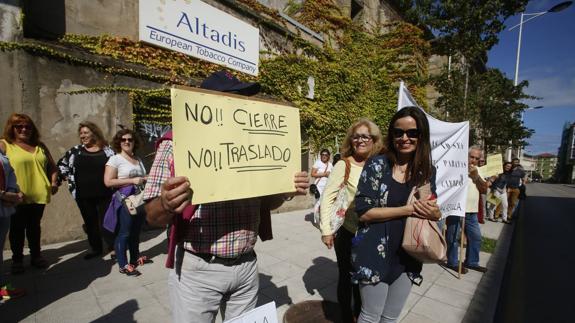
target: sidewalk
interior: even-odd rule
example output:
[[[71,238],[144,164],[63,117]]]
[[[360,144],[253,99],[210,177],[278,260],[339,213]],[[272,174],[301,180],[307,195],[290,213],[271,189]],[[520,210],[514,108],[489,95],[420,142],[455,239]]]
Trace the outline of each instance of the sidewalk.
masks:
[[[141,247],[142,253],[153,259],[154,263],[141,267],[142,276],[128,277],[119,273],[116,265],[108,258],[87,260],[83,259],[87,242],[79,241],[44,246],[44,255],[52,265],[45,271],[29,268],[24,275],[8,276],[14,286],[27,288],[28,296],[0,305],[0,315],[3,323],[14,322],[170,322],[171,318],[167,287],[167,271],[164,267],[166,244],[164,231],[156,230],[143,233]],[[260,294],[258,306],[271,301],[276,301],[279,323],[290,305],[307,300],[327,300],[336,302],[337,267],[334,251],[326,248],[321,242],[319,232],[311,224],[311,210],[301,210],[273,215],[274,239],[263,243],[259,241],[256,246],[260,275]],[[424,280],[421,286],[414,286],[400,319],[401,323],[428,322],[462,322],[471,303],[478,301],[474,294],[485,294],[477,287],[483,275],[477,272],[471,271],[459,280],[454,272],[444,269],[438,265],[424,265],[423,274]],[[497,238],[505,225],[489,222],[481,227],[486,237]],[[482,253],[480,257],[482,266],[486,264],[491,255]],[[6,260],[3,265],[4,272],[9,272],[11,261]],[[10,252],[4,251],[4,259],[9,259]],[[496,269],[491,267],[487,275]]]

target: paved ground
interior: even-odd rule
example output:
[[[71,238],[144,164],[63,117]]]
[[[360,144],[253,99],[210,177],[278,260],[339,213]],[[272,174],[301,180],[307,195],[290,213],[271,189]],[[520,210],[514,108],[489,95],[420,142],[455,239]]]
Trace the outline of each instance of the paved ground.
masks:
[[[18,322],[170,322],[170,310],[167,291],[167,271],[164,267],[165,255],[165,232],[158,230],[143,233],[141,251],[155,261],[141,268],[143,275],[136,277],[127,277],[118,273],[117,267],[108,259],[82,260],[87,243],[80,241],[44,246],[44,254],[52,264],[46,271],[28,268],[24,275],[10,277],[16,286],[28,289],[28,296],[0,305],[0,316],[3,323]],[[308,222],[311,218],[310,210],[301,210],[273,215],[274,240],[263,243],[258,241],[256,249],[258,255],[260,272],[260,293],[259,304],[264,304],[272,300],[276,302],[279,322],[291,304],[307,300],[327,300],[336,301],[336,290],[337,270],[334,251],[326,248],[320,241],[319,232]],[[481,294],[477,287],[484,275],[472,271],[458,280],[454,273],[436,265],[425,265],[423,271],[424,281],[421,286],[413,288],[401,317],[401,323],[428,322],[462,322],[473,298],[475,294]],[[504,224],[489,223],[481,227],[485,235],[494,238],[498,237]],[[481,253],[481,261],[484,266],[491,255]],[[2,268],[9,271],[10,261],[5,261]],[[490,266],[490,271],[485,276],[498,271]],[[4,252],[4,259],[8,258],[10,252]]]
[[[575,285],[571,270],[575,261],[575,254],[572,248],[575,243],[575,187],[554,184],[534,183],[527,188],[528,197],[520,207],[523,211],[516,224],[502,286],[502,292],[494,322],[573,322],[575,314],[572,295]]]

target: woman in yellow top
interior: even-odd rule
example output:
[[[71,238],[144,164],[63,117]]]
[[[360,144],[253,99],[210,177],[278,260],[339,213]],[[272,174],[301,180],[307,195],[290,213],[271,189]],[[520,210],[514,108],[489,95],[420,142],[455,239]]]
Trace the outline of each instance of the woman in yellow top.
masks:
[[[358,285],[352,285],[350,273],[352,269],[351,264],[351,241],[357,230],[357,224],[358,220],[353,203],[348,207],[342,227],[335,233],[331,231],[329,216],[341,184],[344,179],[346,165],[345,160],[350,162],[350,171],[346,189],[349,201],[353,201],[364,164],[367,159],[380,153],[383,149],[383,142],[381,132],[377,125],[370,120],[362,117],[348,129],[341,151],[342,160],[335,165],[330,175],[321,198],[320,228],[323,242],[330,250],[335,244],[335,249],[339,273],[337,295],[341,310],[343,323],[355,322],[361,310],[361,302]]]
[[[46,146],[39,140],[40,136],[36,127],[28,115],[15,113],[8,118],[3,134],[3,138],[0,142],[0,149],[9,159],[16,175],[18,185],[24,196],[22,204],[16,206],[16,211],[11,217],[9,237],[12,253],[12,273],[16,274],[24,272],[23,258],[24,238],[27,237],[31,258],[31,265],[38,268],[46,268],[48,264],[40,253],[41,229],[40,224],[45,205],[50,202],[50,196],[58,191],[57,178],[57,170],[54,162]]]

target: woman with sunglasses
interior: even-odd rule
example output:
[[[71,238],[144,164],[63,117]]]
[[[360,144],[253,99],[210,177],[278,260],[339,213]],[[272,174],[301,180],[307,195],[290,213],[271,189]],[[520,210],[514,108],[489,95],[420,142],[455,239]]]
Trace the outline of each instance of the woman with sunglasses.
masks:
[[[101,228],[105,212],[110,202],[112,191],[106,187],[103,180],[105,167],[108,158],[115,154],[106,141],[100,128],[92,122],[84,121],[79,124],[78,133],[81,144],[70,148],[57,163],[59,171],[59,181],[67,180],[68,187],[78,206],[85,225],[86,232],[91,251],[83,257],[87,260],[102,255],[103,251],[102,236],[104,236],[109,248],[113,248],[113,237],[102,232]]]
[[[135,215],[131,215],[125,206],[122,205],[122,200],[127,196],[138,193],[143,186],[146,180],[146,171],[140,158],[135,155],[135,151],[139,148],[140,144],[139,138],[134,131],[127,129],[122,129],[116,133],[113,139],[113,147],[117,154],[109,158],[105,168],[104,179],[104,183],[108,187],[117,189],[106,213],[106,225],[110,216],[114,220],[111,228],[114,232],[116,228],[116,224],[119,224],[115,244],[115,250],[120,272],[130,276],[136,276],[140,274],[136,267],[148,261],[146,257],[140,257],[139,251],[140,233],[145,216],[142,212]],[[130,259],[129,263],[126,253],[128,249],[130,253]]]
[[[432,164],[428,121],[424,113],[418,107],[406,107],[396,113],[391,119],[386,140],[387,152],[367,161],[361,174],[355,200],[355,210],[359,217],[360,224],[352,245],[353,272],[352,277],[353,281],[358,283],[362,301],[362,307],[358,322],[396,322],[407,299],[413,283],[419,285],[422,280],[420,275],[422,264],[410,256],[401,248],[406,218],[412,216],[434,220],[438,220],[441,215],[435,199],[435,169]],[[422,196],[412,204],[406,204],[413,189],[430,183],[432,195]]]
[[[16,211],[11,217],[9,237],[12,253],[12,274],[18,274],[24,272],[23,255],[25,237],[27,238],[31,257],[31,265],[38,268],[46,268],[48,264],[41,254],[40,242],[41,238],[41,221],[46,203],[50,202],[51,195],[55,194],[58,190],[57,177],[57,169],[48,149],[40,140],[40,135],[37,128],[30,117],[25,114],[14,113],[8,119],[4,129],[3,138],[0,142],[0,150],[8,157],[16,175],[18,185],[23,195],[23,202],[16,207]]]
[[[379,127],[369,119],[361,118],[349,127],[342,146],[341,159],[334,167],[325,187],[321,200],[321,213],[320,228],[322,235],[322,242],[330,249],[334,247],[336,254],[339,274],[337,290],[337,296],[341,311],[343,323],[355,322],[360,312],[361,302],[357,285],[352,285],[350,273],[352,269],[351,264],[351,242],[357,230],[358,219],[352,202],[346,211],[344,223],[335,233],[330,226],[329,214],[332,214],[335,200],[345,176],[347,165],[349,163],[349,176],[345,186],[346,193],[349,201],[353,201],[355,195],[360,174],[367,159],[379,153],[383,147],[382,137]]]

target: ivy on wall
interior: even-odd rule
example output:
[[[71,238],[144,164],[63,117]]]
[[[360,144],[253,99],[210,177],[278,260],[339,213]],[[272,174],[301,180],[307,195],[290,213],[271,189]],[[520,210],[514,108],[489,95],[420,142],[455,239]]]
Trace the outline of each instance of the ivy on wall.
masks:
[[[236,75],[243,80],[260,82],[265,93],[290,102],[300,109],[302,126],[313,150],[323,146],[332,146],[336,135],[342,138],[350,124],[359,117],[367,117],[384,127],[396,109],[398,81],[405,80],[418,102],[425,102],[425,86],[427,82],[427,60],[430,50],[429,43],[424,39],[423,32],[415,26],[401,22],[384,26],[387,33],[376,33],[365,30],[344,16],[332,0],[307,0],[295,9],[294,18],[316,31],[324,33],[329,40],[322,49],[312,45],[299,37],[292,40],[297,53],[267,55],[260,59],[260,74],[258,78],[244,75]],[[153,81],[162,84],[198,84],[200,80],[223,67],[190,56],[123,38],[107,36],[66,35],[59,44],[89,52],[97,56],[146,67],[142,70],[108,64],[103,60],[94,61],[66,53],[65,50],[34,43],[0,43],[0,51],[24,50],[35,55],[48,57],[70,64],[88,66],[107,73],[122,75]],[[69,93],[74,94],[120,91],[129,93],[134,109],[134,122],[170,124],[169,89],[142,89],[123,87],[98,87]],[[276,17],[278,13],[266,7],[262,9],[257,1],[240,0],[240,2],[256,11],[266,11],[267,16]],[[307,81],[311,75],[315,81],[315,95],[313,99],[307,99],[308,89]]]

